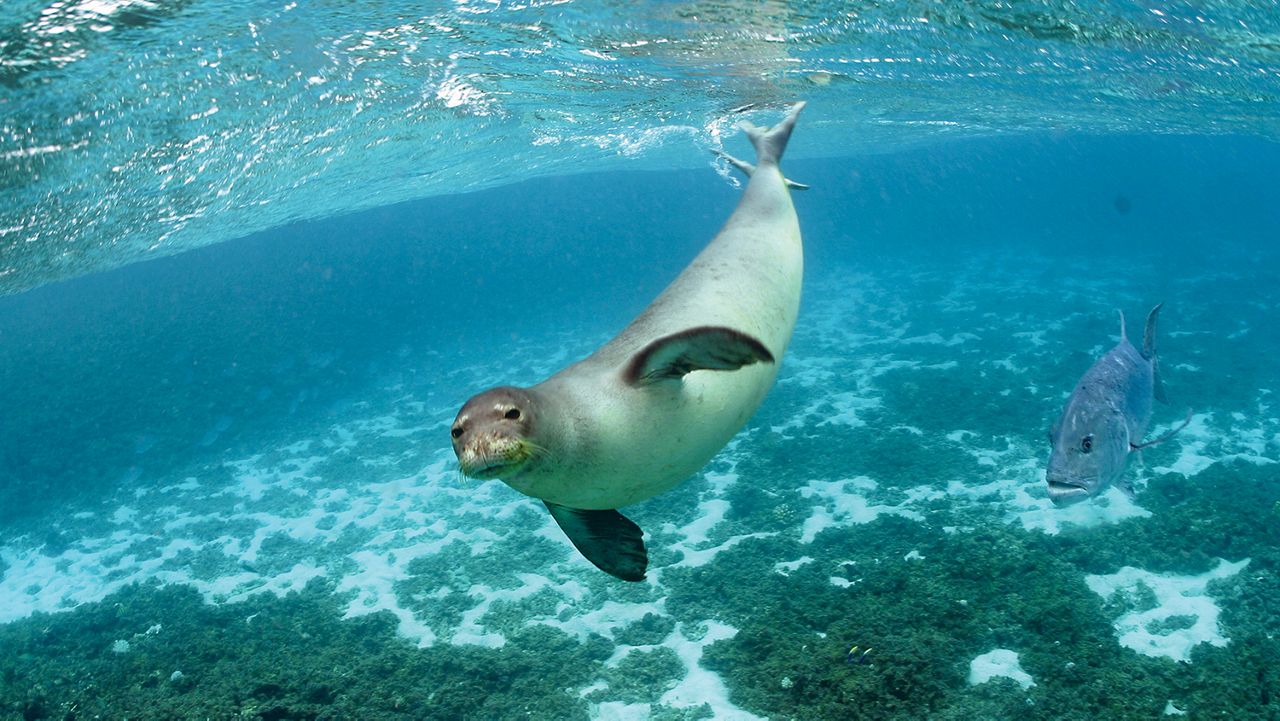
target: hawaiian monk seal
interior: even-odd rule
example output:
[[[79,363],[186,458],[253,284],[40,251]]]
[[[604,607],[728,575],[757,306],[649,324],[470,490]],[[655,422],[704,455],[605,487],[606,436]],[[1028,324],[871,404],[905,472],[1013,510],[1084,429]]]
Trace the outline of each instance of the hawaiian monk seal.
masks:
[[[1189,424],[1191,415],[1177,428],[1154,440],[1142,442],[1151,418],[1154,400],[1166,402],[1155,346],[1157,319],[1163,303],[1152,308],[1147,318],[1142,349],[1137,349],[1127,338],[1123,312],[1120,316],[1120,342],[1091,366],[1077,384],[1060,417],[1050,431],[1051,453],[1046,472],[1049,497],[1056,506],[1067,506],[1098,495],[1113,483],[1132,498],[1133,486],[1122,478],[1128,454],[1166,441]]]
[[[453,447],[465,475],[480,479],[498,478],[520,492],[543,500],[555,520],[583,555],[602,570],[624,580],[643,581],[648,560],[640,528],[616,510],[668,490],[701,468],[745,425],[772,386],[795,323],[800,300],[803,265],[801,236],[787,181],[777,167],[803,103],[797,103],[777,126],[769,130],[741,123],[757,152],[756,166],[729,157],[728,161],[751,176],[738,206],[712,241],[630,325],[591,355],[530,388],[496,387],[465,402],[451,428]]]

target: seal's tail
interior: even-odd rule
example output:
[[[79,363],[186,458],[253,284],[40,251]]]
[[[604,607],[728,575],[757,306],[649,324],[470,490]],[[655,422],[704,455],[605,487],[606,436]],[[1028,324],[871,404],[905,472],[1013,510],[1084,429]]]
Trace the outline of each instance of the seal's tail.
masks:
[[[772,128],[761,128],[744,120],[738,125],[748,135],[757,153],[757,164],[765,164],[772,163],[776,165],[781,159],[798,116],[805,105],[803,101],[792,106],[784,119]]]
[[[741,160],[718,149],[712,149],[712,153],[723,159],[749,177],[755,172],[755,166]],[[809,190],[811,186],[800,183],[784,177],[784,181],[787,187],[796,190]]]

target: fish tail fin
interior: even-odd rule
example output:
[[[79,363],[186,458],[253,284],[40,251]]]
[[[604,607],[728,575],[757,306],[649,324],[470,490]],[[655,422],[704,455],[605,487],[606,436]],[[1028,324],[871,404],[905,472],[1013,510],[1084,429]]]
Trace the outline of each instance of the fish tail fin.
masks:
[[[762,128],[746,121],[739,123],[739,127],[747,134],[757,153],[757,164],[778,164],[784,152],[800,111],[805,107],[805,102],[799,102],[792,105],[786,116],[782,121],[770,128]]]
[[[1144,334],[1142,352],[1143,357],[1148,359],[1152,362],[1153,378],[1153,390],[1155,399],[1167,404],[1167,397],[1164,390],[1156,349],[1156,341],[1155,337],[1159,312],[1163,305],[1163,301],[1150,311],[1147,318]]]

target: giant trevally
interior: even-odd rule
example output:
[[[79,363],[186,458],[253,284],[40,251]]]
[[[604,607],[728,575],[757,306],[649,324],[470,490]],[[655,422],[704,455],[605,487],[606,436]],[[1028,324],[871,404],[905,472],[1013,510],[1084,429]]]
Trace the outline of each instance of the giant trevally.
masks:
[[[1148,313],[1141,352],[1127,339],[1123,313],[1120,314],[1120,342],[1089,368],[1074,389],[1060,417],[1050,431],[1051,451],[1046,474],[1049,498],[1058,506],[1070,505],[1097,495],[1113,484],[1132,497],[1134,488],[1122,476],[1129,453],[1163,442],[1184,428],[1190,422],[1190,416],[1177,428],[1155,440],[1143,442],[1153,410],[1153,400],[1166,401],[1155,348],[1155,331],[1162,302]]]

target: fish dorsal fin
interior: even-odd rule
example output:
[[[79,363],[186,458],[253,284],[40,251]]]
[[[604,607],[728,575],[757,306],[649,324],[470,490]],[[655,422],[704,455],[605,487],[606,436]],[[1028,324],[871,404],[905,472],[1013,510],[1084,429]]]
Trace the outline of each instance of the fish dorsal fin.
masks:
[[[774,356],[758,339],[727,327],[711,326],[700,326],[662,337],[650,343],[632,357],[624,372],[624,378],[630,385],[641,386],[669,380],[677,380],[693,370],[734,370],[758,362],[774,362]]]
[[[601,570],[622,580],[636,582],[644,580],[647,566],[647,552],[643,542],[643,532],[636,524],[615,510],[590,510],[576,509],[544,501],[553,518],[573,544],[585,558]]]
[[[1193,411],[1189,409],[1186,417],[1182,423],[1176,428],[1165,434],[1153,440],[1137,444],[1130,443],[1130,450],[1135,451],[1150,447],[1167,441],[1188,426],[1193,416]]]
[[[1143,339],[1142,354],[1144,358],[1151,359],[1156,356],[1156,341],[1155,336],[1157,327],[1158,315],[1164,303],[1159,303],[1148,314],[1145,326]]]
[[[1153,395],[1156,400],[1165,403],[1169,402],[1165,393],[1156,350],[1156,335],[1158,316],[1164,302],[1158,304],[1149,312],[1145,326],[1142,351],[1142,356],[1151,361],[1153,377]]]
[[[1126,324],[1123,310],[1118,309],[1117,311],[1119,315],[1120,329],[1120,343],[1123,344],[1127,339]]]

